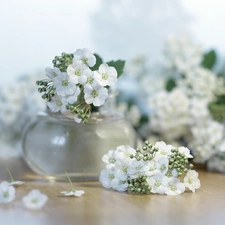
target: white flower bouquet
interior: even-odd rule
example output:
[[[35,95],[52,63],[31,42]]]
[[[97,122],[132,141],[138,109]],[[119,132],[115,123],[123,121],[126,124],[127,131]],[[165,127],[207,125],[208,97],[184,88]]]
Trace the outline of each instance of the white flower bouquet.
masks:
[[[47,100],[47,104],[51,111],[56,112],[60,112],[67,117],[72,119],[77,122],[81,122],[87,123],[92,111],[103,105],[108,96],[108,89],[116,84],[118,78],[122,73],[125,62],[120,60],[103,63],[102,59],[97,54],[93,54],[90,49],[85,48],[83,49],[78,49],[72,54],[62,53],[61,57],[57,55],[53,61],[53,68],[46,67],[45,71],[48,78],[37,82],[40,87],[39,92],[43,93],[42,97]]]
[[[166,145],[165,142],[156,142],[155,146],[148,141],[146,141],[144,147],[140,148],[134,149],[127,145],[125,146],[118,146],[116,150],[111,150],[101,158],[106,165],[106,168],[101,171],[99,180],[105,188],[112,188],[118,191],[127,191],[132,193],[145,194],[154,193],[172,195],[178,195],[184,192],[187,188],[194,192],[200,187],[200,181],[198,178],[198,174],[194,169],[192,171],[193,165],[189,163],[189,159],[193,157],[190,153],[189,149],[185,147],[174,148],[172,145]]]

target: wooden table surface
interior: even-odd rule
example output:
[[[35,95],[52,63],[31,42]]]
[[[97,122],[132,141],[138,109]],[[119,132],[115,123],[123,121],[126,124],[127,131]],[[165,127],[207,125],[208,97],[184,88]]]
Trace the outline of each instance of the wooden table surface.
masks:
[[[68,182],[63,182],[49,181],[31,172],[21,159],[10,159],[7,163],[15,179],[26,181],[25,185],[16,188],[16,197],[13,202],[6,204],[0,203],[0,225],[21,225],[25,224],[30,225],[68,225],[72,224],[91,225],[127,225],[143,225],[147,224],[152,225],[158,224],[163,225],[171,224],[172,225],[225,225],[225,175],[206,172],[202,170],[198,170],[202,186],[194,193],[190,192],[186,192],[178,196],[170,196],[153,194],[149,195],[134,195],[126,193],[122,193],[103,188],[99,182],[72,182],[77,189],[83,189],[86,193],[80,197],[65,197],[60,194],[60,191],[66,190],[70,187]],[[32,189],[38,189],[49,196],[49,200],[45,206],[40,211],[33,211],[24,208],[20,199]],[[3,164],[3,160],[0,159],[0,181],[8,180],[8,175]]]

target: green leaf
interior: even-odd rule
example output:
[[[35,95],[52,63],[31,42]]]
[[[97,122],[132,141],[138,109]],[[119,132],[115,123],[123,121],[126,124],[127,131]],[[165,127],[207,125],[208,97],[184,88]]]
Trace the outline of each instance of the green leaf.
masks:
[[[203,56],[204,58],[202,64],[202,66],[206,67],[204,68],[212,69],[212,68],[214,65],[216,61],[216,54],[214,50],[212,50],[210,51]]]
[[[103,61],[101,57],[97,54],[94,54],[96,58],[96,63],[93,67],[89,68],[93,71],[98,70],[100,65],[104,62]]]
[[[116,69],[118,74],[118,79],[123,72],[125,64],[125,61],[123,60],[118,60],[116,61],[111,61],[107,62],[108,66],[112,66],[116,68],[114,69]]]
[[[176,82],[174,78],[169,78],[166,83],[166,86],[165,87],[168,92],[172,91],[176,86]]]

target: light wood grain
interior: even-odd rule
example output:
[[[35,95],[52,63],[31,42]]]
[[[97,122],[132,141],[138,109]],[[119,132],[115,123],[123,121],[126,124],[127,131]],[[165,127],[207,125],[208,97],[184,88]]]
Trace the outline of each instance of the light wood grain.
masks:
[[[202,187],[194,193],[190,192],[186,192],[178,196],[171,196],[151,194],[152,195],[134,195],[126,193],[122,193],[103,188],[99,182],[73,182],[75,187],[86,192],[82,197],[63,197],[59,191],[68,190],[70,186],[68,182],[58,182],[45,180],[43,177],[38,176],[31,172],[21,160],[13,160],[8,162],[10,168],[16,179],[26,181],[25,185],[16,188],[16,198],[12,203],[6,204],[0,204],[0,225],[20,225],[24,224],[35,225],[59,225],[63,224],[67,225],[74,224],[90,225],[94,224],[99,225],[123,225],[128,224],[133,225],[158,224],[162,225],[166,224],[177,225],[202,225],[225,225],[225,175],[207,172],[198,170]],[[38,189],[49,196],[49,200],[42,210],[36,212],[25,209],[22,204],[21,198],[33,189]],[[0,159],[0,182],[9,178]]]

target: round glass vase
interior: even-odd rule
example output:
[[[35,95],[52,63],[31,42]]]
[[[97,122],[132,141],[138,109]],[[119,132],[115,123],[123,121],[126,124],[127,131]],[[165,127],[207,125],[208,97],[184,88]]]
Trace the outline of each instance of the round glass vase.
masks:
[[[118,145],[129,145],[134,148],[137,147],[139,141],[136,133],[132,126],[126,121],[124,117],[116,113],[102,113],[92,113],[92,114],[87,124],[82,123],[78,123],[66,117],[60,113],[53,113],[48,110],[45,112],[39,113],[36,119],[29,124],[23,133],[22,143],[23,155],[24,160],[33,171],[48,178],[53,179],[61,180],[66,178],[65,171],[69,174],[70,178],[74,180],[98,180],[100,172],[106,166],[102,161],[102,156],[110,150],[114,150]]]

